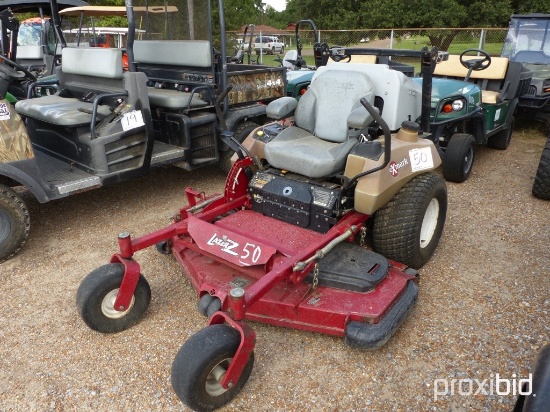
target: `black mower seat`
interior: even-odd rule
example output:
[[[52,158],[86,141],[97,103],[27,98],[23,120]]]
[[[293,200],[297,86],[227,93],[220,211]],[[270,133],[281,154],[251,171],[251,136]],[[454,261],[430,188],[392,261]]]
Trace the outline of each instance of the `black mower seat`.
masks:
[[[17,112],[22,115],[53,124],[61,126],[74,127],[91,124],[92,116],[93,103],[85,102],[75,98],[66,98],[55,95],[40,98],[40,104],[37,104],[36,99],[28,99],[17,102],[15,107]],[[97,113],[101,117],[109,115],[111,111],[108,105],[99,105]]]

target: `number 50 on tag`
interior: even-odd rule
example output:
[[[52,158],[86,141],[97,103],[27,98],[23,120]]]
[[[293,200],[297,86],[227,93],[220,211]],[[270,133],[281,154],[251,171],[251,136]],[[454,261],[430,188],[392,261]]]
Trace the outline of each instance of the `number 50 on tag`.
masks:
[[[426,147],[420,148],[413,149],[409,151],[409,155],[411,162],[411,168],[413,172],[419,171],[421,170],[430,169],[434,167],[433,159],[430,147]]]

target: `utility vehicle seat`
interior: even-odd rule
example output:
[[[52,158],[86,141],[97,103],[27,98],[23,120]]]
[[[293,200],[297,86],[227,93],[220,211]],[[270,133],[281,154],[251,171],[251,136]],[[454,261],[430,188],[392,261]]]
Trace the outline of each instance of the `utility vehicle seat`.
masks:
[[[271,141],[266,144],[264,148],[266,159],[273,167],[286,170],[312,178],[326,177],[343,170],[349,153],[358,140],[357,133],[350,133],[350,124],[352,129],[366,128],[373,120],[359,101],[364,97],[372,104],[374,103],[374,86],[370,78],[365,72],[341,69],[327,70],[313,79],[307,93],[301,97],[295,110],[295,126],[291,126],[283,130]],[[267,113],[271,113],[268,105]]]
[[[138,67],[138,71],[142,71],[150,77],[154,71],[150,67],[169,66],[168,70],[173,71],[175,67],[191,68],[210,68],[212,64],[211,56],[212,50],[209,41],[197,40],[172,40],[168,41],[156,40],[134,41],[134,60]],[[201,99],[197,93],[182,91],[173,89],[148,87],[148,93],[151,106],[174,110],[184,110],[208,105],[208,103]]]
[[[91,124],[93,104],[91,100],[86,100],[75,96],[82,96],[91,91],[103,93],[123,92],[122,79],[123,74],[122,61],[122,53],[121,49],[95,48],[66,48],[62,49],[62,66],[58,73],[61,93],[70,93],[70,97],[63,97],[63,95],[55,95],[23,100],[16,103],[15,109],[19,114],[59,126],[76,127]],[[108,115],[112,112],[109,106],[99,104],[97,113],[100,117]]]

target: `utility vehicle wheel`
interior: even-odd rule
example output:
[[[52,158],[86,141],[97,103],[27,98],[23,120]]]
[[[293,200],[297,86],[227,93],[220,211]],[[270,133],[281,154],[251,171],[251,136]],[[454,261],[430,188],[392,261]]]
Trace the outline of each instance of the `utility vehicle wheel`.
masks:
[[[24,244],[28,236],[30,228],[30,219],[28,210],[24,202],[18,194],[10,188],[0,184],[0,262],[4,261],[16,254]]]
[[[272,55],[275,55],[276,53],[275,47],[272,47],[271,52]]]
[[[142,318],[149,305],[151,297],[150,287],[146,279],[141,274],[128,310],[118,311],[113,307],[124,275],[124,268],[121,263],[104,265],[89,273],[79,286],[76,297],[76,304],[83,321],[92,329],[104,333],[120,332],[132,326]]]
[[[550,200],[550,135],[543,150],[537,170],[534,183],[532,189],[532,194],[536,197],[545,200]]]
[[[430,258],[436,248],[442,233],[445,221],[447,208],[447,190],[444,180],[438,175],[431,172],[416,176],[412,179],[383,207],[374,214],[373,235],[373,247],[375,251],[390,259],[400,262],[417,269],[423,266]]]
[[[471,172],[475,156],[475,140],[473,136],[468,134],[454,134],[451,138],[447,145],[444,156],[443,163],[443,176],[449,181],[459,183],[464,182],[469,176]]]
[[[280,53],[281,55],[284,54],[284,47],[281,47]]]
[[[254,353],[252,353],[238,381],[230,389],[224,389],[220,383],[228,367],[240,344],[240,335],[238,331],[228,325],[216,324],[207,327],[189,338],[179,350],[172,365],[171,380],[172,386],[179,399],[195,411],[212,411],[230,402],[240,391],[249,379],[254,363]]]
[[[257,123],[250,121],[244,121],[238,125],[234,131],[234,138],[241,143],[246,139],[246,137],[256,128],[260,126]],[[226,174],[228,174],[231,167],[231,158],[235,152],[229,149],[221,153],[220,157],[219,166],[222,171]]]
[[[511,122],[507,128],[497,133],[489,138],[487,142],[487,146],[494,149],[501,150],[505,150],[508,148],[511,141],[514,124],[514,117]]]

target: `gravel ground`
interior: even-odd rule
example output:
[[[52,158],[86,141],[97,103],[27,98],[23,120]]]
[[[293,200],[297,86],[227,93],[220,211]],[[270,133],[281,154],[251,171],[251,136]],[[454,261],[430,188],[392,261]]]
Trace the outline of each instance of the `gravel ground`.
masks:
[[[351,349],[337,338],[257,324],[256,363],[249,381],[239,396],[223,410],[316,411],[501,411],[511,411],[515,397],[479,393],[474,396],[462,396],[458,392],[434,398],[434,379],[440,379],[438,389],[453,379],[491,380],[498,373],[501,378],[526,378],[538,350],[549,341],[550,281],[550,203],[533,198],[530,191],[545,137],[538,129],[516,127],[511,147],[505,152],[480,148],[471,178],[463,184],[448,183],[449,211],[443,237],[431,261],[421,271],[419,305],[386,347],[372,353]],[[0,411],[98,411],[119,410],[186,411],[171,389],[169,378],[172,360],[183,341],[205,326],[205,319],[196,312],[196,294],[174,260],[151,249],[136,254],[152,289],[153,299],[144,320],[129,330],[111,336],[90,331],[78,317],[74,301],[76,291],[84,275],[106,262],[117,249],[116,235],[125,229],[137,236],[169,224],[168,217],[184,204],[183,188],[190,185],[208,193],[222,190],[223,176],[213,168],[190,173],[169,167],[141,179],[42,205],[27,196],[32,220],[31,236],[21,254],[0,265],[0,371]]]

